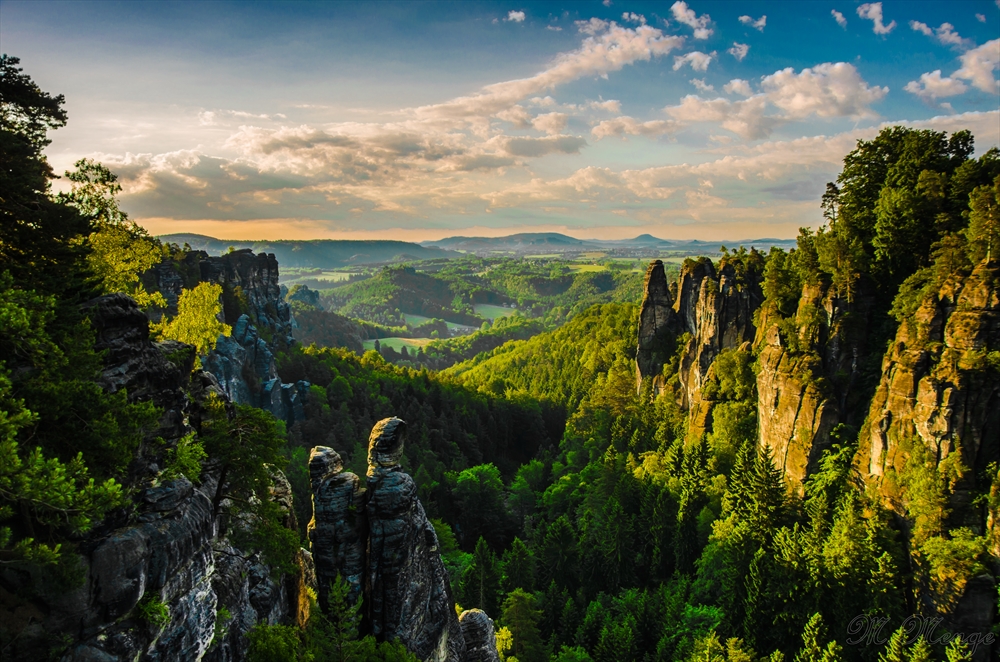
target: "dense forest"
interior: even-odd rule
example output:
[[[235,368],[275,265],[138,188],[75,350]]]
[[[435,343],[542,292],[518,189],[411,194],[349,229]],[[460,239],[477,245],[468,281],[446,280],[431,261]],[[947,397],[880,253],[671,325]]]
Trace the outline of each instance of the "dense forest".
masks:
[[[457,606],[484,610],[494,622],[499,659],[510,661],[905,661],[986,659],[996,651],[1000,529],[1000,152],[994,147],[975,159],[973,136],[893,127],[857,144],[822,198],[825,226],[801,231],[794,251],[726,251],[716,260],[688,260],[668,291],[675,322],[656,330],[656,375],[636,373],[637,345],[653,287],[631,272],[572,273],[549,264],[515,268],[466,257],[432,275],[401,265],[324,293],[288,295],[305,342],[286,342],[252,315],[282,383],[304,385],[301,413],[280,421],[268,410],[227,399],[203,365],[238,328],[254,304],[245,292],[191,276],[173,302],[149,275],[163,264],[182,274],[195,252],[153,239],[118,207],[116,175],[97,162],[79,161],[66,194],[52,192],[53,173],[44,157],[48,132],[67,123],[63,98],[40,91],[12,57],[2,56],[0,80],[0,648],[15,659],[57,659],[88,634],[70,626],[46,633],[42,606],[98,581],[82,560],[126,524],[158,522],[149,496],[177,484],[205,492],[212,553],[249,563],[230,577],[297,584],[314,503],[309,449],[329,445],[358,477],[369,471],[367,433],[378,420],[397,415],[410,425],[400,465],[414,480]],[[299,616],[242,621],[221,601],[210,604],[211,639],[200,653],[254,660],[416,660],[402,644],[369,635],[362,605],[338,582],[322,611],[309,591],[298,594]],[[476,334],[434,342],[414,356],[386,357],[357,345],[403,324],[406,313],[482,326]],[[101,607],[104,619],[154,647],[178,610],[165,585]],[[137,311],[157,350],[128,364],[149,373],[140,390],[106,367],[120,349],[101,320],[110,306]],[[526,313],[482,325],[475,303],[514,303]],[[721,303],[753,301],[742,335],[729,332]],[[940,410],[963,421],[957,432],[934,417],[928,434],[920,411]],[[932,385],[916,399],[898,396],[906,380]],[[287,478],[291,501],[276,496]],[[782,406],[796,410],[784,428]]]

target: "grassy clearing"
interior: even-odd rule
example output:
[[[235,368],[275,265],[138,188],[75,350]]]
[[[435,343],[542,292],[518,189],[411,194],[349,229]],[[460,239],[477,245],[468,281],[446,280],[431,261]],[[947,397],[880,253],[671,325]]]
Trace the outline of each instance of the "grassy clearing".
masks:
[[[548,254],[525,255],[524,257],[527,259],[552,259],[561,257],[561,254],[552,253]]]
[[[432,318],[414,314],[404,313],[402,315],[407,324],[413,327],[416,327],[431,321]],[[462,330],[475,329],[472,327],[455,323],[445,320],[445,324],[449,330],[464,329]]]
[[[474,304],[474,309],[477,314],[484,318],[488,319],[492,322],[495,318],[509,316],[516,312],[516,309],[502,306],[487,304]]]
[[[607,270],[607,267],[603,265],[585,264],[573,264],[568,266],[572,271],[577,273],[584,272],[598,272]]]
[[[391,347],[396,351],[400,351],[403,346],[410,348],[424,347],[430,343],[433,339],[429,338],[401,338],[395,337],[393,338],[387,338],[379,339],[380,346],[385,347]],[[364,351],[374,350],[375,340],[363,340]]]

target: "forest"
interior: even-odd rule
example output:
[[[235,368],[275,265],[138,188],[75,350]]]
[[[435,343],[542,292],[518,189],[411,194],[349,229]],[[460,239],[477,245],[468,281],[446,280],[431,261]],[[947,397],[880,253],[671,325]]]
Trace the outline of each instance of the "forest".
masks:
[[[402,463],[431,522],[456,606],[483,609],[494,623],[499,659],[511,662],[713,661],[886,662],[987,659],[997,651],[1000,554],[1000,420],[1000,152],[994,147],[976,157],[973,135],[892,127],[856,144],[822,198],[825,225],[800,231],[795,250],[725,250],[716,260],[685,261],[669,295],[704,319],[710,297],[759,297],[746,321],[749,338],[703,342],[699,331],[679,326],[657,336],[662,368],[637,381],[636,361],[644,294],[641,273],[571,273],[565,268],[463,258],[431,275],[400,264],[289,305],[307,342],[282,342],[257,319],[281,384],[307,384],[300,416],[281,421],[265,409],[221,398],[200,370],[237,325],[223,314],[226,296],[248,311],[248,295],[191,276],[173,304],[149,276],[162,263],[181,270],[193,251],[152,237],[119,208],[117,176],[99,163],[85,159],[66,175],[71,191],[55,194],[45,155],[49,132],[67,124],[63,97],[45,93],[6,54],[0,61],[0,473],[0,647],[14,659],[59,659],[82,635],[70,628],[39,634],[41,606],[56,593],[92,581],[81,559],[116,528],[139,521],[148,491],[181,480],[209,493],[215,550],[248,550],[277,577],[296,577],[312,513],[309,449],[328,445],[362,478],[368,469],[367,433],[378,420],[397,415],[410,425]],[[366,634],[362,608],[338,583],[324,612],[313,602],[308,619],[249,623],[242,645],[253,662],[416,659],[403,645]],[[146,395],[108,387],[103,365],[117,349],[104,343],[95,297],[125,294],[148,316],[149,334],[165,352],[162,367],[183,393],[183,421],[168,429],[163,385],[154,380]],[[902,422],[917,416],[892,399],[890,365],[950,382],[965,427],[937,433],[935,445]],[[481,327],[475,334],[432,342],[418,353],[387,357],[358,345],[404,325],[406,313]],[[177,607],[149,594],[107,617],[155,642]],[[811,430],[798,417],[785,442],[771,403],[796,388],[821,411]],[[239,619],[213,606],[210,650],[222,651]],[[522,314],[482,324],[475,303],[516,303]],[[288,480],[292,506],[283,510],[274,498],[278,470]],[[871,440],[885,437],[893,443],[891,457]],[[808,437],[799,472],[791,464]],[[684,288],[706,272],[693,296]]]

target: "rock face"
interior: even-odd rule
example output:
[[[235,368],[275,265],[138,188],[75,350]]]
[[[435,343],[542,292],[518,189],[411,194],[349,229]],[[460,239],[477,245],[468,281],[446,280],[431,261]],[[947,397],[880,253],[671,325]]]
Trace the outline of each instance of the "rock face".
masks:
[[[851,301],[838,297],[829,286],[807,283],[803,287],[795,318],[780,323],[771,310],[763,310],[755,344],[759,352],[759,368],[757,377],[759,441],[770,448],[775,462],[796,489],[800,489],[802,483],[831,442],[830,434],[840,422],[858,428],[864,420],[871,391],[857,386],[861,380],[861,361],[873,350],[870,340],[873,300],[862,293]]]
[[[309,461],[310,478],[313,495],[313,518],[308,527],[308,536],[312,547],[320,607],[328,609],[329,586],[339,576],[344,578],[350,586],[350,599],[355,602],[361,593],[365,566],[364,491],[357,476],[349,472],[342,472],[343,463],[339,454],[331,448],[320,446],[312,449]]]
[[[359,589],[364,603],[363,634],[373,634],[378,641],[398,640],[422,660],[437,662],[498,660],[492,624],[486,614],[477,610],[463,612],[461,621],[456,615],[447,573],[441,559],[436,532],[426,516],[413,479],[402,471],[399,461],[402,456],[406,425],[400,418],[388,418],[376,423],[369,440],[366,488],[360,489],[356,475],[342,471],[342,459],[332,448],[314,447],[310,459],[310,474],[314,496],[314,516],[308,530],[322,601],[324,594],[322,585],[338,575],[346,578],[354,595]]]
[[[459,618],[463,636],[466,644],[466,655],[464,659],[468,662],[499,662],[499,656],[496,646],[494,626],[492,622],[486,613],[478,609],[464,610]]]
[[[215,376],[224,393],[234,402],[256,406],[267,410],[290,425],[304,418],[303,403],[309,388],[309,383],[283,384],[278,376],[274,361],[274,352],[295,342],[292,335],[295,324],[278,282],[279,275],[278,264],[272,254],[254,254],[249,248],[215,257],[201,251],[188,251],[180,261],[166,260],[145,275],[144,280],[161,292],[169,303],[165,314],[176,314],[176,302],[182,288],[191,288],[202,282],[218,283],[222,288],[222,319],[233,328],[231,336],[219,338],[216,347],[204,360],[205,369]]]
[[[134,506],[112,515],[76,546],[84,583],[72,590],[39,582],[40,578],[11,568],[1,570],[5,596],[30,590],[37,596],[12,606],[6,599],[0,603],[0,620],[19,628],[21,634],[4,652],[4,659],[36,659],[39,650],[49,651],[61,643],[67,645],[62,660],[242,660],[246,653],[246,631],[260,621],[274,623],[288,620],[295,608],[294,586],[271,580],[270,571],[251,554],[232,548],[220,535],[210,500],[216,485],[210,471],[198,487],[184,477],[162,482],[152,481],[164,459],[164,453],[192,428],[188,424],[200,416],[198,402],[210,392],[221,393],[212,375],[203,371],[191,375],[194,348],[178,343],[151,343],[148,338],[148,320],[131,298],[111,294],[86,304],[96,331],[98,349],[105,351],[105,366],[98,380],[107,390],[127,389],[130,401],[151,400],[165,410],[158,429],[146,436],[126,479],[137,491]],[[163,623],[142,615],[149,605],[163,605],[169,618]],[[218,610],[224,607],[233,615],[227,623],[218,622]]]
[[[701,402],[700,391],[715,357],[725,349],[738,348],[755,337],[754,313],[764,300],[760,284],[759,254],[752,252],[747,257],[722,259],[718,271],[708,258],[685,262],[675,288],[668,287],[663,265],[660,259],[652,262],[647,271],[640,315],[636,361],[638,386],[646,378],[652,378],[654,394],[664,393],[666,385],[662,376],[663,367],[678,351],[677,342],[687,333],[686,344],[681,348],[678,372],[680,387],[676,394],[682,408],[689,410],[692,429],[697,434],[709,424],[711,403]]]
[[[637,387],[645,378],[653,378],[655,388],[662,389],[662,370],[673,348],[673,340],[677,330],[673,300],[667,281],[662,261],[656,259],[648,266],[644,286],[644,294],[640,310],[636,359],[636,370]]]
[[[405,423],[396,417],[380,421],[373,429],[369,442],[366,510],[369,533],[366,585],[367,617],[377,640],[399,639],[422,660],[438,662],[462,660],[466,649],[452,600],[448,576],[439,553],[437,536],[418,498],[416,485],[411,477],[402,471],[399,462],[403,450]]]
[[[879,484],[888,471],[902,469],[908,456],[908,443],[922,443],[939,462],[955,452],[961,453],[962,464],[969,469],[955,496],[965,499],[988,464],[1000,455],[1000,384],[996,366],[989,367],[988,353],[1000,350],[1000,264],[981,262],[967,279],[953,278],[923,301],[913,318],[900,325],[895,338],[883,361],[881,381],[870,406],[868,421],[862,432],[858,459],[863,472]]]

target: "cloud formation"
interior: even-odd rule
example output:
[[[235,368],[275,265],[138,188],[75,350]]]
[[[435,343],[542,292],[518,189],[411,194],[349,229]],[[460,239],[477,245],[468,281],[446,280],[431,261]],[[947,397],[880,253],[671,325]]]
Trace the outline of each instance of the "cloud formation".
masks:
[[[756,29],[763,32],[766,22],[767,16],[763,15],[758,19],[754,20],[750,15],[743,15],[738,18],[740,23]]]
[[[671,6],[671,10],[674,20],[690,27],[694,30],[693,35],[695,39],[703,40],[708,38],[713,34],[713,30],[708,26],[712,23],[709,14],[704,14],[697,16],[694,10],[690,9],[686,2],[682,0],[679,0]]]
[[[675,56],[674,61],[673,70],[677,71],[687,64],[690,64],[691,68],[696,71],[706,71],[716,54],[714,51],[709,54],[703,53],[699,51],[694,51],[681,56]]]
[[[840,27],[846,29],[847,21],[844,15],[840,12],[836,10],[831,10],[831,14],[837,23]]]
[[[975,45],[973,40],[964,38],[954,31],[954,26],[946,22],[934,30],[927,25],[919,21],[911,20],[909,24],[912,30],[919,32],[927,36],[935,38],[940,43],[961,50],[967,50]]]
[[[995,94],[1000,88],[1000,84],[994,76],[993,71],[1000,69],[1000,39],[994,39],[977,48],[968,51],[960,56],[962,67],[952,75],[954,77],[969,80],[974,87],[988,93]]]
[[[587,36],[578,49],[559,55],[548,68],[531,77],[488,85],[475,94],[454,99],[443,103],[419,107],[413,110],[418,117],[431,118],[471,119],[492,116],[529,97],[585,76],[603,76],[639,61],[646,61],[666,54],[683,45],[684,37],[665,35],[658,29],[643,24],[631,29],[598,18],[576,24],[579,30]]]
[[[522,22],[526,19],[526,15],[524,11],[518,11],[512,10],[508,12],[508,15],[505,21],[512,22]]]
[[[894,20],[887,25],[884,24],[883,19],[882,2],[876,2],[874,3],[867,3],[860,5],[857,9],[857,15],[862,18],[872,20],[873,22],[873,32],[878,35],[885,35],[890,33],[896,26],[896,21]]]
[[[733,79],[723,86],[724,91],[731,94],[738,94],[747,97],[752,96],[753,93],[748,81],[741,79]]]
[[[691,79],[689,82],[693,85],[700,91],[705,92],[714,91],[714,86],[706,83],[704,79]]]
[[[911,81],[903,89],[927,101],[932,101],[942,97],[954,96],[966,92],[967,86],[960,80],[941,76],[941,70],[921,74],[919,81]]]
[[[626,115],[612,119],[602,121],[591,129],[592,135],[598,139],[614,136],[634,135],[657,136],[674,132],[681,126],[678,122],[663,120],[654,120],[642,122]]]
[[[742,61],[748,53],[749,49],[749,45],[736,42],[734,42],[733,46],[726,51],[738,61]]]

